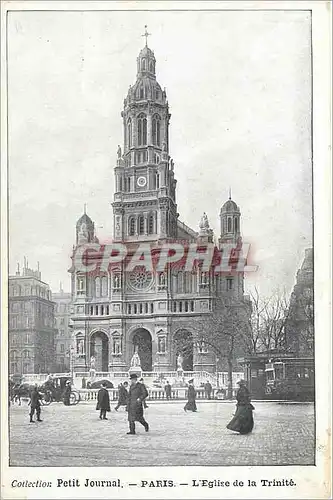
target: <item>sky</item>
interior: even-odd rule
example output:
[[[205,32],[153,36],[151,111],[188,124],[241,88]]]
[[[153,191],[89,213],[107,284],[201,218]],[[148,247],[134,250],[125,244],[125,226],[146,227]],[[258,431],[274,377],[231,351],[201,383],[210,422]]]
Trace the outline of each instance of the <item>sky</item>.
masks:
[[[269,296],[277,290],[290,291],[304,256],[304,250],[312,245],[311,99],[310,14],[304,11],[134,12],[26,12],[9,12],[8,23],[8,113],[9,135],[9,262],[11,275],[26,255],[30,267],[36,268],[39,260],[43,279],[57,292],[61,281],[65,291],[70,291],[70,256],[75,239],[75,226],[86,202],[88,215],[95,221],[97,235],[101,242],[112,235],[112,207],[117,146],[123,144],[121,111],[128,88],[136,80],[136,58],[144,43],[144,26],[148,24],[148,44],[155,52],[157,80],[167,93],[171,115],[169,153],[174,158],[179,219],[197,231],[203,211],[207,214],[215,235],[219,236],[219,213],[231,190],[233,199],[240,206],[243,241],[251,245],[252,260],[259,270],[246,276],[245,289],[250,292],[256,285],[262,296]]]

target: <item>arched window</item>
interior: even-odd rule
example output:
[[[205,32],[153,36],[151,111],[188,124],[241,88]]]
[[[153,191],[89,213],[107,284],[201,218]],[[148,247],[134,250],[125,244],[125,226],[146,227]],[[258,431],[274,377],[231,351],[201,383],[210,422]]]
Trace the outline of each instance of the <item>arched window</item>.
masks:
[[[234,221],[235,232],[239,231],[238,230],[238,218],[236,217]]]
[[[152,60],[149,65],[149,70],[150,72],[154,72],[154,68]]]
[[[156,189],[159,189],[160,187],[160,178],[159,173],[156,173],[155,183],[156,185]]]
[[[160,116],[158,115],[154,115],[152,122],[152,134],[153,144],[159,146],[160,146]]]
[[[144,98],[144,88],[142,83],[139,89],[139,98],[142,99]]]
[[[232,221],[230,217],[228,219],[228,232],[231,232],[232,230]]]
[[[96,297],[100,297],[101,295],[101,281],[99,277],[98,276],[95,280],[95,295]]]
[[[130,217],[129,219],[128,226],[128,231],[130,236],[136,235],[135,234],[135,221],[134,217]]]
[[[142,61],[142,69],[143,71],[146,70],[146,61],[144,58]]]
[[[138,117],[137,123],[137,127],[138,145],[142,146],[147,144],[147,123],[146,114],[145,116],[142,112]]]
[[[104,276],[101,281],[102,281],[101,287],[102,291],[102,295],[103,297],[107,296],[108,292],[108,278]]]
[[[127,130],[128,148],[131,148],[132,144],[132,121],[130,118],[127,123]]]
[[[138,219],[138,232],[140,235],[144,234],[144,216],[139,216]]]
[[[148,218],[148,234],[153,234],[154,232],[154,214],[150,214]]]

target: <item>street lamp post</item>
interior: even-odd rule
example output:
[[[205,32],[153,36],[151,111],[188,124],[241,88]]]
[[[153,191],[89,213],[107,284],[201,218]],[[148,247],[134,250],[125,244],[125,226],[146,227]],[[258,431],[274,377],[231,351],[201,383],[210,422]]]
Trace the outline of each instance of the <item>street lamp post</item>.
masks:
[[[70,368],[71,378],[73,382],[74,372],[74,348],[72,345],[70,348]]]
[[[219,380],[218,365],[219,359],[216,355],[216,376],[217,388],[219,388]]]

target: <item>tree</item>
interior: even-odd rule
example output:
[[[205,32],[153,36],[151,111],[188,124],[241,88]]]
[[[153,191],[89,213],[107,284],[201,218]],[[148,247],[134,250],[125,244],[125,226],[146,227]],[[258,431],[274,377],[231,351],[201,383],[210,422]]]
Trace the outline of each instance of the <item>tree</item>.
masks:
[[[193,348],[193,344],[200,349],[205,346],[212,352],[221,359],[223,358],[227,360],[228,368],[228,398],[232,398],[232,376],[234,361],[237,354],[244,353],[250,344],[248,338],[251,334],[250,321],[250,303],[236,299],[219,298],[215,300],[213,312],[209,315],[203,315],[196,319],[193,335],[191,339],[184,337],[177,342],[176,349],[181,350],[186,353]]]
[[[278,291],[270,297],[266,298],[260,297],[257,287],[254,291],[250,294],[252,305],[251,327],[252,331],[251,339],[252,343],[253,353],[264,351],[268,352],[275,351],[282,351],[286,350],[286,326],[290,312],[288,301],[285,292]]]

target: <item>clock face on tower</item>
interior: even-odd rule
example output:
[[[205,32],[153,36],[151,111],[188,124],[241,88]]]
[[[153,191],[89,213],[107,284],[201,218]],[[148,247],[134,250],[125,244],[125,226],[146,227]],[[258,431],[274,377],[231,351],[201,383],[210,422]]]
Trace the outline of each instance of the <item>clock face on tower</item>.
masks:
[[[137,185],[140,187],[144,187],[146,185],[147,181],[146,177],[142,176],[138,177],[137,181]]]

